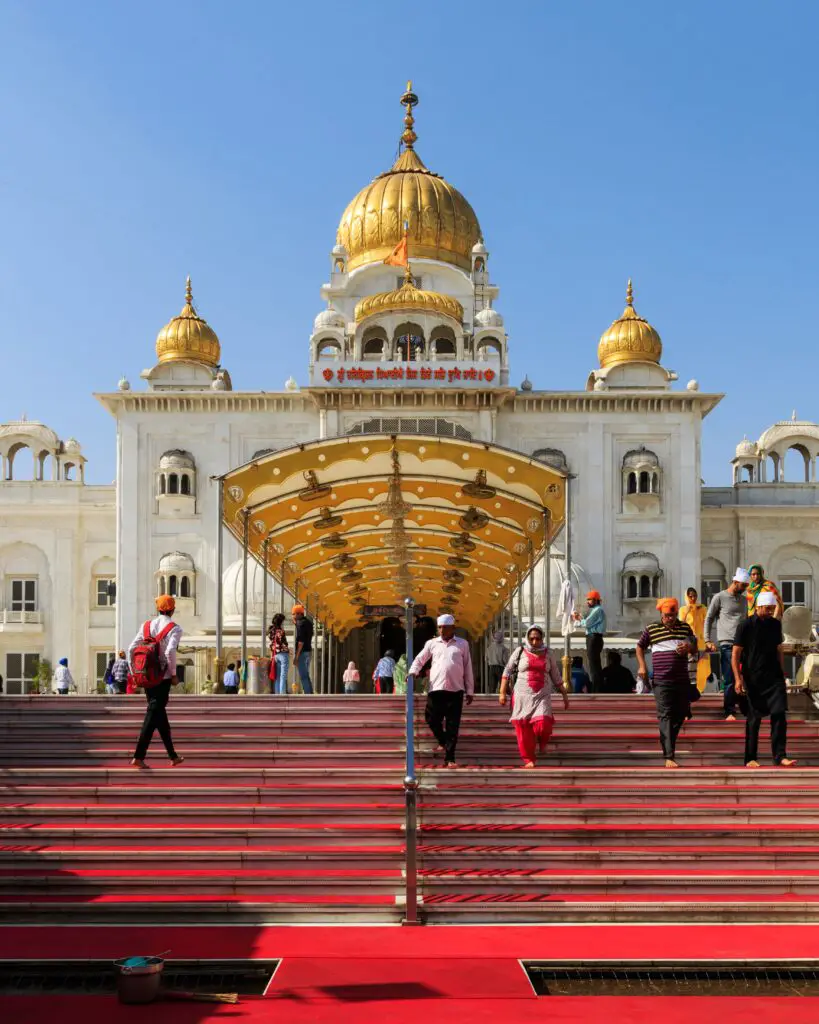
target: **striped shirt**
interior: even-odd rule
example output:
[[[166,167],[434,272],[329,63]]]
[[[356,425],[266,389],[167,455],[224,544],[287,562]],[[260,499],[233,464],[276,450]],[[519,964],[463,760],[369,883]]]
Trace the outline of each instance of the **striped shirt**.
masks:
[[[690,626],[676,619],[670,626],[660,621],[649,624],[644,630],[638,641],[638,646],[645,650],[650,647],[652,652],[652,666],[655,685],[666,683],[689,683],[688,664],[688,649],[681,655],[677,653],[677,646],[681,643],[697,645],[696,638]]]

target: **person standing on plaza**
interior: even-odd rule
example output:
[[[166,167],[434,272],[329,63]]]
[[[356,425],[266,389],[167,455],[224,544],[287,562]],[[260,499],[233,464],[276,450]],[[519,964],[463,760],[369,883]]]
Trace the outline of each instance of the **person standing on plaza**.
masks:
[[[161,682],[145,689],[147,708],[141,731],[139,735],[131,765],[141,769],[146,767],[144,759],[147,753],[155,731],[159,732],[172,766],[180,765],[184,759],[176,753],[166,709],[171,689],[178,682],[176,672],[177,651],[182,635],[182,628],[172,620],[176,601],[171,595],[160,595],[155,602],[158,614],[143,625],[129,647],[128,662],[133,676],[135,669],[134,655],[151,637],[158,642],[159,670],[162,676]]]
[[[589,610],[585,617],[581,617],[576,611],[572,617],[586,629],[586,643],[588,666],[592,693],[601,692],[602,682],[602,663],[601,658],[603,647],[603,640],[606,630],[606,616],[602,604],[602,598],[599,592],[591,589],[587,594],[587,603]]]
[[[754,615],[760,596],[765,593],[772,593],[775,598],[774,618],[781,619],[784,612],[784,604],[778,589],[773,581],[766,579],[763,567],[757,563],[749,568],[750,582],[746,594],[748,606],[748,615]]]
[[[60,695],[67,695],[71,687],[75,686],[73,678],[68,666],[68,658],[61,658],[55,671],[54,676],[54,681],[56,693]]]
[[[666,598],[658,601],[657,608],[660,613],[660,621],[648,624],[637,643],[638,679],[646,680],[648,675],[645,652],[650,646],[652,653],[653,685],[661,741],[666,768],[678,768],[675,754],[677,737],[690,709],[690,684],[687,659],[697,651],[697,640],[690,626],[679,620],[679,602],[674,598]]]
[[[396,664],[393,650],[387,650],[382,658],[378,662],[374,674],[374,678],[378,683],[378,692],[383,695],[385,694],[392,695],[394,692],[394,677]]]
[[[239,673],[237,672],[235,663],[233,662],[228,664],[223,676],[223,685],[225,693],[231,695],[237,695],[239,690]]]
[[[278,695],[286,695],[290,655],[287,637],[283,625],[285,618],[284,613],[277,613],[273,618],[268,633],[270,649],[270,661],[269,674],[272,692]]]
[[[491,691],[493,693],[499,690],[502,674],[510,655],[510,651],[503,642],[504,634],[502,630],[497,630],[492,635],[492,639],[486,648],[486,655]]]
[[[735,721],[738,701],[735,689],[732,667],[732,653],[734,641],[739,627],[747,615],[748,606],[745,592],[750,582],[750,575],[744,568],[737,568],[731,583],[726,589],[716,594],[710,602],[703,629],[708,651],[719,651],[724,690],[723,714],[726,721]],[[714,643],[714,633],[716,633],[716,643]]]
[[[526,769],[535,769],[537,753],[543,753],[553,730],[554,722],[551,699],[552,693],[561,693],[565,710],[569,707],[568,695],[563,691],[561,671],[555,656],[545,645],[543,628],[533,624],[527,631],[525,643],[514,651],[503,671],[498,700],[503,707],[507,702],[507,691],[511,683],[513,694],[510,720],[514,725],[520,754]]]
[[[112,669],[112,674],[114,686],[114,692],[121,695],[126,693],[128,678],[130,671],[127,659],[124,650],[120,650]]]
[[[116,692],[114,684],[113,671],[116,659],[112,654],[107,663],[103,679],[106,694],[112,695]]]
[[[457,768],[456,750],[464,700],[469,706],[474,700],[474,677],[470,650],[467,641],[455,636],[455,618],[450,614],[442,614],[437,620],[439,636],[428,641],[413,661],[408,674],[414,678],[430,663],[429,685],[425,713],[425,720],[443,752],[446,768]]]
[[[690,626],[698,642],[698,651],[696,656],[692,656],[692,660],[689,667],[692,671],[692,681],[697,687],[700,693],[704,692],[708,678],[711,672],[710,655],[706,649],[705,624],[707,613],[706,607],[698,602],[698,595],[695,588],[689,587],[686,592],[686,604],[680,609],[679,618]]]
[[[346,670],[344,671],[342,680],[345,694],[354,694],[358,692],[360,681],[360,674],[354,661],[350,661]]]
[[[406,654],[402,653],[396,662],[394,673],[394,693],[400,695],[406,695],[407,689],[406,689],[408,669]]]
[[[737,693],[747,694],[747,711],[744,760],[746,768],[760,768],[757,758],[759,731],[762,718],[769,715],[771,722],[770,731],[773,760],[778,767],[789,767],[797,763],[786,756],[787,722],[787,698],[784,667],[782,622],[776,618],[777,596],[771,590],[758,595],[755,614],[745,619],[738,629],[732,651],[733,671]]]
[[[292,610],[292,615],[295,626],[295,666],[303,693],[307,695],[313,695],[313,688],[310,674],[313,634],[313,621],[306,617],[304,605],[295,603]]]

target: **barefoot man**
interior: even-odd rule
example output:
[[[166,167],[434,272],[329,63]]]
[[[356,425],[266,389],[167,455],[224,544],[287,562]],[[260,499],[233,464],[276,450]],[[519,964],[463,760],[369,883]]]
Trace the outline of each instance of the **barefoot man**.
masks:
[[[787,701],[784,666],[782,621],[775,617],[778,610],[777,596],[773,592],[763,591],[757,598],[755,612],[739,626],[732,650],[732,665],[737,693],[748,695],[745,748],[745,765],[749,768],[760,768],[757,758],[759,730],[762,718],[770,714],[771,725],[770,730],[773,759],[776,766],[789,767],[797,762],[786,757],[786,721]]]
[[[690,684],[687,659],[697,653],[697,640],[690,626],[678,619],[679,603],[675,598],[666,598],[658,601],[657,608],[661,615],[661,621],[648,624],[637,643],[638,680],[646,681],[648,674],[644,650],[651,647],[654,678],[654,691],[660,735],[666,768],[677,768],[675,749],[678,734],[687,716],[690,705]]]
[[[427,663],[431,661],[429,686],[425,715],[427,724],[443,751],[446,766],[453,769],[458,767],[455,757],[462,711],[464,702],[468,705],[473,701],[474,681],[470,650],[467,641],[455,636],[455,618],[450,614],[442,614],[437,621],[439,636],[427,642],[410,667],[409,672],[413,677],[417,676]]]

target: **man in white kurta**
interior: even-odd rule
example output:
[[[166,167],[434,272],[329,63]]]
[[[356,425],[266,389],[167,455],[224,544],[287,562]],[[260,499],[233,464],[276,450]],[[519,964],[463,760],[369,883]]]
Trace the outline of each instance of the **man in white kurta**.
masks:
[[[443,614],[437,620],[439,636],[427,642],[410,667],[409,674],[415,677],[430,662],[430,678],[425,715],[426,722],[443,751],[446,767],[458,768],[455,757],[464,699],[468,705],[472,703],[474,695],[474,678],[470,650],[467,641],[455,636],[455,620],[451,614]]]

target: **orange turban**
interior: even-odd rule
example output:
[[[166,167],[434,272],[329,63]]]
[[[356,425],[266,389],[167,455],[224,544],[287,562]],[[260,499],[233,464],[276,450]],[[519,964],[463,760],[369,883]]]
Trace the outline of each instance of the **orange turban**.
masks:
[[[662,614],[676,614],[679,610],[679,601],[675,598],[665,598],[660,600],[659,600],[656,606],[658,611]]]
[[[602,601],[601,593],[596,590],[591,590],[587,593],[586,598],[588,600],[593,600]]]
[[[292,614],[295,615],[299,614],[304,616],[305,612],[304,605],[300,604],[295,604],[292,608]]]
[[[174,597],[166,594],[163,594],[155,599],[156,608],[159,614],[172,615],[175,609],[175,601]]]

